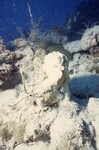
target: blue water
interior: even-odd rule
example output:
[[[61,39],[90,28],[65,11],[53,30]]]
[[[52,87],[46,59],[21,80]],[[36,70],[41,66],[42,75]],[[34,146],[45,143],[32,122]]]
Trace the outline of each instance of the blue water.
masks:
[[[28,2],[30,6],[32,15],[37,21],[38,19],[38,18],[42,16],[44,21],[43,22],[43,27],[41,27],[45,30],[49,28],[54,25],[58,25],[60,26],[65,22],[66,18],[72,14],[77,6],[79,5],[82,0],[0,0],[0,34],[4,39],[5,41],[9,41],[16,38],[16,37],[20,37],[20,35],[17,30],[16,28],[21,28],[22,31],[26,33],[28,33],[30,28],[30,17],[28,8],[27,3]]]

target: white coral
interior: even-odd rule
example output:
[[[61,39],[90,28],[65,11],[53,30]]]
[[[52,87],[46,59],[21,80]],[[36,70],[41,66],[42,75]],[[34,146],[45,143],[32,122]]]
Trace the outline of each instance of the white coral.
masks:
[[[97,45],[97,41],[99,44],[99,26],[94,26],[93,28],[89,28],[86,30],[85,31],[83,35],[81,40],[81,44],[79,45],[81,45],[81,49],[84,50],[86,50],[95,45]]]
[[[47,101],[44,103],[54,103],[62,99],[64,99],[65,95],[69,100],[69,94],[68,85],[69,79],[68,64],[67,57],[66,59],[65,55],[59,52],[53,52],[45,56],[45,58],[43,67],[44,73],[45,71],[46,76],[45,80],[41,83],[40,84],[35,91],[36,94],[43,97],[44,98],[43,101]]]
[[[79,52],[83,50],[87,50],[93,46],[97,45],[99,42],[99,25],[96,26],[92,27],[94,28],[90,28],[86,29],[82,36],[81,40],[78,40],[66,43],[67,44],[63,44],[64,49],[68,51],[73,54],[74,53]]]
[[[80,44],[80,40],[75,40],[77,41],[69,42],[63,45],[64,49],[68,51],[73,54],[74,53],[82,51],[81,50]]]
[[[98,143],[99,139],[99,125],[98,127],[99,123],[99,98],[90,98],[89,101],[87,108],[88,110],[90,119],[95,130],[96,136],[96,144],[98,150],[99,148],[99,141]]]

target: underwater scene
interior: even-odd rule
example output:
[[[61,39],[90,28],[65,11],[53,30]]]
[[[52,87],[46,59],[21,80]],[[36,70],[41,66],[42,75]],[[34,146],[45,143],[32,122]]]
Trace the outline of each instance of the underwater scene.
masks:
[[[99,150],[99,0],[1,0],[0,3],[0,150]]]

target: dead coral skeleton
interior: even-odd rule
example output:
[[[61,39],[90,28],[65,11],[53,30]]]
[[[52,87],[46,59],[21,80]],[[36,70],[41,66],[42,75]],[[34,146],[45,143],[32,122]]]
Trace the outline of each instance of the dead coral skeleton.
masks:
[[[26,98],[30,97],[33,98],[33,104],[36,105],[37,105],[35,99],[36,101],[37,96],[32,92],[34,91],[28,92],[28,91],[25,84],[24,76],[24,72],[22,68],[22,65],[20,68],[21,78],[22,76],[22,82],[24,90],[21,92],[24,92],[28,95],[25,96],[16,103],[12,105],[13,104],[9,104],[9,107],[13,107],[17,105]]]
[[[20,103],[23,99],[28,98],[28,97],[33,99],[33,101],[34,105],[38,105],[42,107],[53,105],[57,103],[59,103],[59,101],[64,99],[64,98],[69,100],[70,99],[70,95],[68,87],[69,78],[68,65],[68,61],[64,54],[63,54],[59,52],[53,52],[45,56],[44,64],[43,64],[42,68],[44,71],[46,75],[46,78],[38,85],[36,85],[36,89],[35,87],[34,91],[28,92],[25,84],[24,77],[24,72],[22,68],[22,66],[20,70],[22,78],[22,82],[24,87],[24,90],[27,95],[20,100],[16,103],[14,105],[10,105],[8,106],[12,107]],[[53,61],[50,60],[54,57]]]
[[[39,96],[43,97],[44,100],[42,105],[49,105],[55,103],[59,103],[59,101],[65,99],[63,98],[69,99],[70,97],[70,95],[68,87],[69,78],[68,65],[68,61],[65,55],[59,52],[52,52],[45,56],[43,68],[45,72],[46,76],[46,79],[40,83],[40,84],[35,91],[35,93]]]

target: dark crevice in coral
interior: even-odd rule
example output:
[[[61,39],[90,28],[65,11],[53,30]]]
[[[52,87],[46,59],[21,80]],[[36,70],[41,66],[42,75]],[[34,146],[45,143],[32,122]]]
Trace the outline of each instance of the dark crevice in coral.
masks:
[[[0,85],[0,90],[14,89],[15,87],[16,86],[21,83],[22,83],[22,81],[21,74],[18,72],[14,72],[12,78],[9,80],[5,82],[4,81],[2,85]]]

